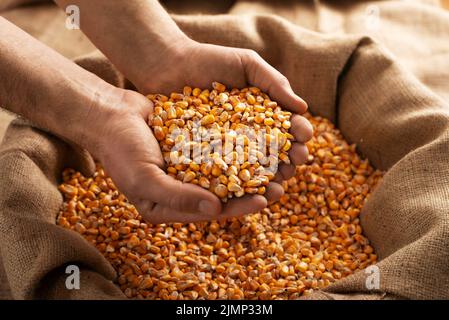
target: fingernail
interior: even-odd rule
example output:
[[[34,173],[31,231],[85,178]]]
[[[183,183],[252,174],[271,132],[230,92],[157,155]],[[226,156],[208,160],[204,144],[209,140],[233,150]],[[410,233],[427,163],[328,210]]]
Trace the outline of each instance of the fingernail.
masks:
[[[199,202],[199,211],[204,214],[209,215],[214,215],[214,206],[212,202],[205,200],[203,200]]]
[[[292,92],[294,95],[298,100],[301,105],[302,103],[302,105],[305,109],[306,112],[308,108],[308,105],[306,101],[300,96],[297,94],[292,90]]]
[[[308,108],[308,105],[306,101],[300,97],[298,96],[299,101],[303,108],[304,108],[304,112],[306,112]]]

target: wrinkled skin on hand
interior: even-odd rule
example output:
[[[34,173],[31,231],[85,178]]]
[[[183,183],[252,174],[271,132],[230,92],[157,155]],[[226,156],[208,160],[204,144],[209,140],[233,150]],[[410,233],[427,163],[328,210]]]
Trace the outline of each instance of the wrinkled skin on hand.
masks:
[[[165,174],[163,158],[158,143],[146,121],[152,109],[152,103],[143,96],[131,91],[122,91],[120,112],[111,118],[109,128],[105,133],[110,144],[106,147],[98,150],[99,158],[119,188],[137,208],[141,215],[150,223],[203,221],[241,215],[258,211],[267,206],[268,201],[276,201],[284,192],[279,182],[293,176],[296,164],[302,164],[307,160],[308,152],[304,143],[312,137],[312,126],[302,115],[307,109],[306,103],[293,92],[287,79],[265,61],[256,52],[250,50],[189,42],[180,51],[182,55],[167,53],[162,62],[141,72],[148,77],[133,80],[139,91],[145,94],[152,93],[162,93],[181,92],[185,85],[208,89],[213,81],[218,81],[232,87],[242,88],[251,85],[259,87],[283,107],[295,113],[291,120],[292,126],[290,131],[296,139],[289,153],[292,165],[280,165],[275,181],[270,183],[265,195],[249,195],[231,200],[224,204],[212,193],[196,185],[183,183]]]

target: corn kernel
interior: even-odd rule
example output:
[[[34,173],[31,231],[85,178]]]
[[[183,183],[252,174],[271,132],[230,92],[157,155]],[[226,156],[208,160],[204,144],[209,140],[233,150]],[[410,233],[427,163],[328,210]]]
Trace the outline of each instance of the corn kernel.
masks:
[[[135,208],[117,188],[99,164],[93,178],[88,178],[72,169],[66,169],[63,174],[63,183],[58,187],[64,196],[64,202],[56,221],[59,226],[78,232],[101,252],[118,272],[117,284],[128,298],[166,299],[295,299],[314,290],[320,289],[376,262],[377,256],[362,232],[359,216],[365,200],[381,179],[382,173],[373,169],[355,153],[355,147],[347,144],[337,129],[326,119],[305,115],[316,129],[312,140],[307,143],[311,156],[307,165],[297,166],[295,176],[282,184],[285,193],[278,202],[273,203],[259,212],[242,217],[202,223],[172,223],[153,225],[145,223]],[[211,162],[198,164],[193,162],[168,166],[167,172],[191,181],[213,192],[221,199],[251,193],[265,194],[265,186],[274,178],[274,174],[259,175],[258,164],[244,164],[234,163],[228,166],[215,158]],[[261,92],[251,88],[241,93],[241,97],[254,95],[257,103],[267,108],[279,125],[289,119],[275,112],[276,103],[260,96]],[[163,103],[180,97],[176,95],[167,96],[153,95]],[[209,179],[214,168],[221,170],[220,176]],[[190,94],[198,96],[207,92],[195,88]],[[289,140],[289,133],[281,125],[282,134]],[[273,130],[270,135],[279,136],[279,132]],[[283,149],[279,157],[287,156]],[[188,96],[189,90],[185,89],[183,95]],[[166,131],[161,128],[165,140]]]

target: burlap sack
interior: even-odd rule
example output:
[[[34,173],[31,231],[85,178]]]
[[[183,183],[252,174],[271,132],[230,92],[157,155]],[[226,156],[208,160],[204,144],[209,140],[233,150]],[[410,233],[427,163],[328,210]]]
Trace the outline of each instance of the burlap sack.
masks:
[[[449,181],[449,104],[420,81],[389,52],[370,38],[362,36],[336,35],[329,36],[312,32],[274,16],[259,15],[253,16],[176,17],[176,21],[187,34],[199,41],[254,49],[289,78],[294,89],[308,101],[312,113],[327,117],[337,124],[348,141],[358,144],[361,154],[369,158],[377,168],[388,170],[384,180],[365,206],[361,216],[363,228],[379,256],[380,290],[370,290],[366,285],[367,274],[361,271],[336,283],[309,297],[315,299],[330,299],[449,298]],[[21,121],[10,125],[0,151],[0,247],[12,293],[15,298],[124,298],[122,294],[112,283],[114,272],[106,260],[78,234],[55,226],[55,220],[62,198],[56,188],[63,166],[72,166],[88,172],[93,167],[89,155],[48,134],[33,128]],[[122,79],[102,56],[89,56],[78,63],[102,76],[106,74],[111,82]],[[66,277],[65,266],[73,263],[81,266],[81,290],[67,290],[64,285]]]

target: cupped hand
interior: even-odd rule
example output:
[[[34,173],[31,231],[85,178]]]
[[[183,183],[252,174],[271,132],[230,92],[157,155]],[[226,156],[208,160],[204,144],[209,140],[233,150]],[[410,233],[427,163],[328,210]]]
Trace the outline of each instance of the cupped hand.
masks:
[[[267,199],[261,196],[249,197],[243,197],[222,205],[221,201],[212,193],[194,184],[183,183],[166,174],[164,170],[164,162],[159,145],[147,123],[147,119],[153,108],[153,103],[137,92],[118,89],[120,99],[109,99],[109,101],[116,101],[117,107],[101,122],[105,124],[100,132],[100,141],[90,151],[102,164],[117,186],[136,207],[145,220],[151,223],[182,222],[193,222],[219,219],[259,211],[267,205]]]
[[[283,107],[294,113],[291,120],[292,126],[290,131],[296,139],[289,153],[291,164],[281,164],[276,175],[276,182],[288,179],[294,175],[296,165],[306,162],[308,157],[308,151],[305,143],[312,138],[312,127],[308,120],[301,116],[307,109],[307,104],[297,95],[293,91],[287,78],[261,58],[254,50],[227,47],[200,43],[189,40],[166,50],[157,64],[152,63],[145,66],[142,70],[141,77],[132,80],[139,91],[145,94],[150,93],[161,93],[182,92],[183,86],[188,85],[201,88],[209,88],[213,81],[218,81],[230,87],[242,88],[248,86],[257,86]],[[278,183],[270,183],[266,197],[268,201],[277,200],[283,193],[282,187]],[[255,212],[264,201],[260,196],[253,196],[240,200],[240,204],[254,209],[250,212]],[[242,206],[242,213],[246,213]]]

